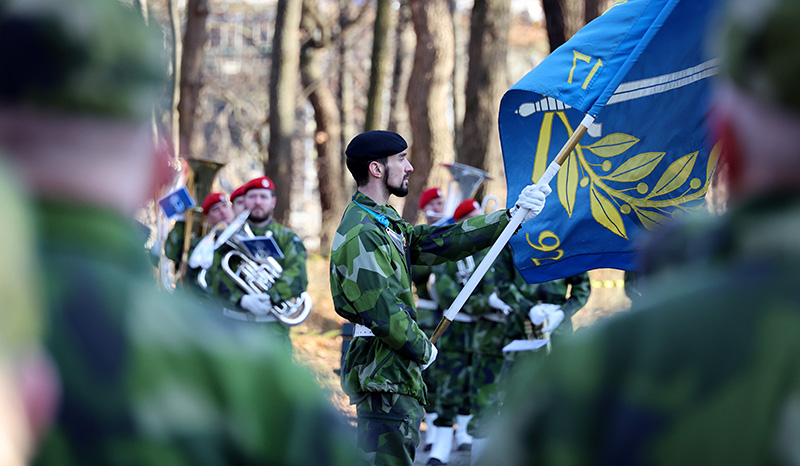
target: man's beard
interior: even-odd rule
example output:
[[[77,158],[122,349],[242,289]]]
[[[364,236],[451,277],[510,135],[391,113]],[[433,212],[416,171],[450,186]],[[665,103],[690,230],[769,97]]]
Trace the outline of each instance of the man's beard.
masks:
[[[264,222],[270,219],[271,217],[271,213],[269,214],[263,214],[259,216],[258,216],[253,212],[251,212],[248,218],[249,221],[255,224],[259,224]]]
[[[401,181],[399,186],[391,186],[388,182],[389,176],[388,169],[384,178],[384,182],[390,194],[399,197],[404,197],[409,193],[408,185],[404,185],[405,178]]]

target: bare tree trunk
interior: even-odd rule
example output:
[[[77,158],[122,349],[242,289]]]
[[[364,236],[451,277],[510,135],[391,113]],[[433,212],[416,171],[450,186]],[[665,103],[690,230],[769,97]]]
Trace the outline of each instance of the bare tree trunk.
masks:
[[[340,146],[343,150],[356,133],[354,119],[354,101],[353,78],[351,73],[350,54],[350,42],[346,34],[340,34],[338,41],[339,76],[338,83],[338,98],[341,127]],[[339,27],[342,31],[350,22],[350,7],[351,0],[339,0],[340,13],[339,18]],[[355,190],[355,182],[346,170],[345,157],[339,157],[340,169],[339,171],[342,175],[342,185],[346,187],[347,192]]]
[[[392,27],[391,0],[377,0],[377,9],[373,32],[373,43],[371,61],[370,83],[368,93],[368,98],[365,122],[365,131],[383,128],[382,108],[386,71],[389,63],[388,46],[388,34]]]
[[[460,145],[462,137],[462,126],[465,110],[465,90],[467,59],[465,37],[466,35],[461,23],[461,19],[457,11],[455,0],[449,0],[451,17],[453,23],[454,39],[453,43],[454,51],[454,70],[453,70],[451,91],[453,115],[452,130],[456,147]]]
[[[481,191],[504,197],[505,191],[504,175],[497,119],[500,101],[508,86],[508,74],[506,64],[508,52],[508,38],[510,23],[510,0],[475,0],[471,16],[471,28],[469,46],[469,64],[466,88],[466,109],[463,126],[465,137],[460,146],[457,155],[457,161],[488,171],[494,179],[486,183]]]
[[[448,107],[448,93],[454,65],[453,25],[447,0],[410,0],[412,19],[417,38],[414,61],[407,99],[413,142],[410,152],[410,158],[415,167],[415,171],[410,178],[409,195],[410,202],[406,202],[403,211],[403,217],[411,222],[416,221],[418,216],[417,199],[423,189],[430,184],[442,186],[450,177],[440,163],[453,161],[453,136],[447,123],[446,114]]]
[[[178,111],[180,115],[179,128],[181,154],[188,158],[193,158],[200,153],[202,146],[202,138],[194,138],[200,94],[203,84],[204,49],[208,36],[206,22],[209,12],[209,0],[188,0],[186,11],[186,30],[184,35],[181,68],[180,91],[180,99],[178,105]]]
[[[273,216],[280,223],[287,223],[289,219],[292,181],[292,165],[293,159],[292,138],[295,126],[297,84],[299,80],[299,30],[302,6],[302,0],[278,0],[277,7],[275,33],[273,38],[270,80],[270,109],[269,118],[270,138],[268,148],[268,159],[265,165],[265,173],[276,182],[277,204]]]
[[[180,100],[180,82],[181,70],[180,59],[182,52],[182,46],[180,36],[180,22],[177,4],[177,0],[169,0],[168,8],[170,23],[170,27],[172,42],[172,55],[171,59],[172,71],[170,114],[170,137],[174,154],[176,158],[180,156],[180,141],[179,120],[178,103]]]
[[[318,185],[322,215],[322,222],[320,236],[320,251],[324,256],[329,254],[331,243],[346,203],[346,195],[341,180],[342,176],[339,151],[340,129],[336,99],[326,83],[322,67],[322,62],[331,43],[329,35],[325,27],[317,21],[316,4],[313,0],[304,0],[302,26],[308,33],[309,38],[301,46],[301,59],[300,66],[303,86],[309,90],[308,98],[314,110],[314,118],[316,125],[314,140],[317,156]]]
[[[550,50],[552,51],[565,42],[579,29],[584,25],[583,4],[583,0],[542,0],[543,11],[545,16],[547,33],[550,45]]]
[[[584,23],[587,24],[600,15],[600,0],[584,0]]]
[[[407,0],[401,0],[399,6],[395,34],[395,52],[394,65],[390,103],[390,110],[389,121],[387,129],[405,136],[408,132],[408,109],[405,102],[412,63],[409,44],[412,39],[408,37],[413,35],[409,29],[411,22],[409,5]]]

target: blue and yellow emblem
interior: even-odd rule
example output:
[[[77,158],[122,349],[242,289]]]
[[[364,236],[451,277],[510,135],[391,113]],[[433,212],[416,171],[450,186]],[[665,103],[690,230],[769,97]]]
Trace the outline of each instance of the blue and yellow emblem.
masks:
[[[605,14],[585,27],[504,94],[501,104],[499,121],[510,200],[514,200],[524,186],[537,181],[587,113],[596,119],[550,183],[553,191],[543,212],[511,240],[517,266],[529,282],[543,282],[600,267],[634,270],[636,237],[643,231],[652,230],[689,211],[701,207],[719,157],[719,147],[708,142],[705,118],[710,106],[711,79],[717,71],[717,60],[706,52],[704,42],[706,26],[716,0],[631,0],[615,2]]]

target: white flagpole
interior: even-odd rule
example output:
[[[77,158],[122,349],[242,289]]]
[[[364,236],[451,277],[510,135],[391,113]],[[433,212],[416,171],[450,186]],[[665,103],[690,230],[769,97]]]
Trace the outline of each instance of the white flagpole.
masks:
[[[466,302],[499,254],[519,227],[528,210],[521,208],[512,216],[509,223],[472,274],[469,279],[451,305],[445,312],[443,317],[437,326],[431,338],[431,342],[435,344]],[[562,148],[554,160],[544,172],[540,179],[536,181],[536,185],[548,185],[570,153],[574,150],[582,136],[586,133],[589,127],[594,121],[593,117],[586,115],[582,121]]]

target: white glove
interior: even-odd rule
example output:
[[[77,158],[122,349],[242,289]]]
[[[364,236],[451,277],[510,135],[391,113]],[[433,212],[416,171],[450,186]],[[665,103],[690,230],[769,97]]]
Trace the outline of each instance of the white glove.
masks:
[[[425,370],[435,361],[438,354],[438,350],[435,345],[433,345],[431,354],[430,358],[427,363],[425,363],[422,367],[423,372]]]
[[[555,311],[549,314],[545,322],[546,324],[542,329],[543,334],[548,334],[556,329],[563,321],[565,316],[563,311],[560,308]]]
[[[241,298],[241,307],[258,316],[264,316],[271,313],[272,306],[270,296],[264,293],[259,294],[250,294],[246,295]]]
[[[545,320],[549,318],[551,314],[555,313],[556,311],[560,311],[560,307],[558,305],[545,303],[541,303],[532,307],[529,311],[528,315],[533,324],[537,326],[541,326]],[[563,315],[562,318],[563,321]]]
[[[510,306],[503,301],[497,295],[495,291],[488,297],[488,303],[491,308],[501,311],[504,315],[509,315],[512,310]]]
[[[512,216],[518,209],[523,208],[528,209],[526,214],[522,221],[524,223],[536,217],[543,209],[545,205],[545,197],[550,194],[552,190],[548,185],[544,185],[540,186],[536,185],[527,185],[522,191],[519,197],[511,211]]]

